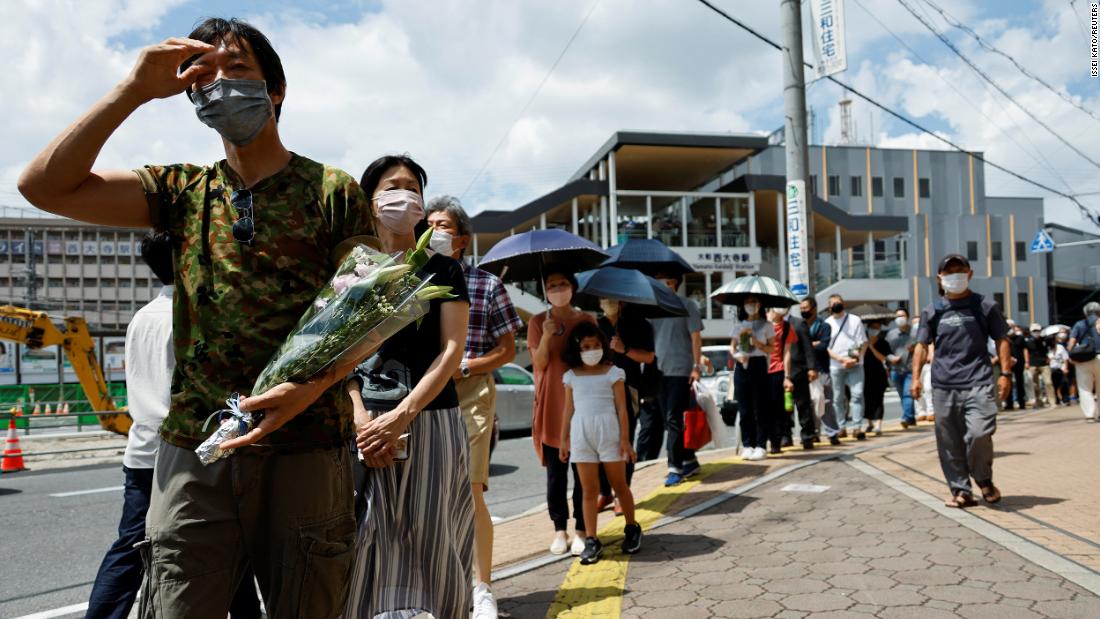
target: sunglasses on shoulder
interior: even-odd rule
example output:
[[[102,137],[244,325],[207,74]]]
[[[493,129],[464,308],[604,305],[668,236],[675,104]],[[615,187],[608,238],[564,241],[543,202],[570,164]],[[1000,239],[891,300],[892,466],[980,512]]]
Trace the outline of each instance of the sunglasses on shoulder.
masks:
[[[238,215],[232,227],[233,238],[240,243],[250,245],[255,237],[255,228],[253,216],[253,197],[251,191],[247,189],[235,190],[231,195],[231,202]]]

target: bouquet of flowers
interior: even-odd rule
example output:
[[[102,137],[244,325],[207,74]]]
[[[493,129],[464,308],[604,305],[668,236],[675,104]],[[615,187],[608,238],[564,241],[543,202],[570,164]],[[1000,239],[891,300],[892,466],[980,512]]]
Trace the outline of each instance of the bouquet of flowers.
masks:
[[[358,244],[343,261],[330,281],[322,290],[257,378],[251,393],[258,395],[283,382],[305,382],[332,366],[364,358],[390,337],[415,320],[419,322],[428,310],[428,300],[450,296],[450,286],[430,286],[430,276],[423,280],[415,275],[429,260],[426,251],[432,232],[430,228],[420,238],[415,248],[402,255],[391,256]],[[221,426],[196,449],[202,463],[208,464],[228,455],[233,451],[219,448],[222,442],[247,433],[256,421],[251,413],[238,410],[239,395],[235,394],[226,401],[227,408],[210,415],[203,427],[204,432],[211,421],[218,420]]]

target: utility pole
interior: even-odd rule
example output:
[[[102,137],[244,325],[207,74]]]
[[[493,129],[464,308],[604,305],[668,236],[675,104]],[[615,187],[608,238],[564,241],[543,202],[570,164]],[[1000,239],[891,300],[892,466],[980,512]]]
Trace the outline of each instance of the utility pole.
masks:
[[[800,299],[812,295],[815,284],[815,259],[812,198],[806,191],[809,163],[807,132],[801,12],[799,0],[781,0],[782,51],[785,126],[787,230],[788,281],[791,289]],[[822,183],[828,181],[823,173]]]

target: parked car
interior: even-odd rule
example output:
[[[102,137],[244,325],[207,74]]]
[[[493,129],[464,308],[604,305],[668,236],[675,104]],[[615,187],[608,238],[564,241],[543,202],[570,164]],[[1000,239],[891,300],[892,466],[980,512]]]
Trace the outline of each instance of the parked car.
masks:
[[[496,389],[496,416],[500,424],[500,430],[505,433],[531,432],[534,397],[534,375],[516,364],[509,363],[495,370],[493,376]]]
[[[733,378],[733,359],[728,345],[711,345],[702,347],[702,353],[710,362],[711,370],[703,375],[700,380],[703,385],[710,389],[714,396],[716,405],[720,407],[725,400]]]

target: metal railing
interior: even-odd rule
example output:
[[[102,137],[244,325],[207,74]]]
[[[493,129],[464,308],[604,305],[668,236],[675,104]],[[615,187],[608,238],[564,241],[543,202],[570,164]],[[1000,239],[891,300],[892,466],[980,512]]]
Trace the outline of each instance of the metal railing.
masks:
[[[51,402],[37,401],[29,406],[24,402],[12,402],[0,403],[0,418],[6,427],[12,415],[11,410],[23,411],[15,415],[17,429],[25,436],[30,436],[32,428],[40,432],[47,429],[68,428],[76,428],[77,433],[84,431],[85,427],[100,428],[98,417],[104,415],[115,414],[120,411],[92,411],[88,410],[66,413],[58,413],[54,412],[34,414],[29,411],[37,404],[44,409],[45,405],[49,404],[52,410],[57,410],[56,405],[63,405],[67,402]],[[67,401],[71,408],[90,408],[90,402],[86,400],[80,401]],[[124,397],[114,396],[116,406],[121,407],[127,405]]]

